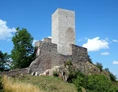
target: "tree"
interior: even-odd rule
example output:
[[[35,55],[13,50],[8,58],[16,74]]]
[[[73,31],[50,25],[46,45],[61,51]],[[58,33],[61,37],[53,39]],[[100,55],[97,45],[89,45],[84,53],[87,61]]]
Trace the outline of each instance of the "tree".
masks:
[[[100,70],[101,72],[103,67],[101,63],[97,62],[96,65]]]
[[[18,28],[15,30],[17,30],[15,34],[12,38],[12,39],[14,46],[13,50],[12,51],[11,57],[13,61],[12,66],[14,68],[24,68],[29,66],[32,61],[33,61],[35,56],[33,52],[34,52],[34,49],[32,45],[33,39],[33,37],[29,34],[31,33],[28,33],[27,29],[23,28],[22,29]]]
[[[1,50],[0,52],[0,71],[3,71],[4,69],[4,65],[3,67],[4,63],[4,56]]]
[[[93,64],[92,59],[91,60],[90,55],[88,55],[88,61]]]
[[[110,76],[111,81],[116,81],[114,82],[118,81],[115,79],[117,79],[115,75],[114,74],[110,72],[108,68],[103,69],[108,72]]]
[[[0,51],[0,71],[6,70],[10,70],[9,69],[5,69],[10,66],[6,63],[9,63],[10,59],[9,61],[10,55],[6,54],[8,53],[2,53],[4,52]],[[8,67],[6,67],[6,66],[7,66]]]
[[[110,73],[109,68],[107,68],[103,69],[109,73],[109,71]]]

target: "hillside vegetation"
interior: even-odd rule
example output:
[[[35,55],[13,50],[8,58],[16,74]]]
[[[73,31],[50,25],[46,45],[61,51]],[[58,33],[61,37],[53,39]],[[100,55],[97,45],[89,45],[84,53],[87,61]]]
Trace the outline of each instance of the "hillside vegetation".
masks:
[[[72,92],[77,92],[77,90],[75,86],[73,85],[75,84],[72,84],[65,82],[58,78],[51,76],[25,76],[17,78],[13,78],[5,76],[3,78],[3,85],[4,92]],[[3,92],[3,91],[0,91],[1,92]]]
[[[71,79],[70,77],[71,82],[66,82],[61,79],[57,77],[51,76],[32,76],[28,75],[22,76],[18,76],[13,78],[13,77],[4,76],[1,80],[0,88],[0,92],[118,92],[118,82],[116,81],[114,81],[114,82],[108,79],[108,78],[101,74],[97,75],[84,75],[83,73],[79,72],[75,75],[71,74]]]

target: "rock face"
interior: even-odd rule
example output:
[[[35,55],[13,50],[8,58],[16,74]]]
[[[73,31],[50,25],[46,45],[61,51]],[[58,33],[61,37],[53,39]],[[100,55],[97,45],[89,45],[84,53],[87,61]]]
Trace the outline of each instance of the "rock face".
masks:
[[[72,55],[63,55],[59,53],[58,53],[57,49],[57,45],[52,43],[51,44],[51,40],[50,38],[46,38],[42,41],[35,42],[37,43],[35,45],[37,49],[37,58],[33,61],[29,67],[29,73],[35,72],[35,73],[37,72],[39,74],[44,72],[45,70],[53,68],[55,66],[59,66],[63,64],[64,64],[64,62],[68,61],[72,61],[74,65],[75,64],[76,65],[78,63],[83,62],[83,63],[88,61],[88,58],[87,49],[76,45],[70,45],[72,49]]]

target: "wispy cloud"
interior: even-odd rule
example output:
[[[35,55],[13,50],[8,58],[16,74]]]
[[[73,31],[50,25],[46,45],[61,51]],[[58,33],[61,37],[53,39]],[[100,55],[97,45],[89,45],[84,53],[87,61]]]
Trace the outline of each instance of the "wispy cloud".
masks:
[[[113,64],[118,64],[118,61],[113,61]]]
[[[13,26],[13,28],[9,28],[7,25],[7,22],[3,20],[0,19],[0,40],[6,40],[12,37],[14,32],[16,32],[16,30]]]
[[[115,40],[111,40],[114,42],[118,42],[118,40],[114,39]]]
[[[109,56],[109,52],[102,52],[101,55],[107,56],[108,54]]]
[[[109,49],[109,44],[107,40],[105,40],[107,39],[103,40],[98,37],[96,37],[92,39],[88,39],[87,42],[88,43],[83,44],[83,47],[87,48],[89,52],[90,51],[97,51],[103,49]]]
[[[87,37],[83,38],[78,39],[78,42],[80,42],[84,41],[88,39]]]

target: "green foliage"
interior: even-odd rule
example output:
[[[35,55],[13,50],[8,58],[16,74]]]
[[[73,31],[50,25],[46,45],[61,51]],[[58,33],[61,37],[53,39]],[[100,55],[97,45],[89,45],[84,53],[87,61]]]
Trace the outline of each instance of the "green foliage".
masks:
[[[67,61],[63,64],[68,67],[69,74],[68,77],[67,81],[70,83],[72,83],[72,80],[76,78],[77,78],[77,76],[79,72],[78,70],[74,69],[73,65],[71,61]]]
[[[82,87],[86,88],[87,82],[87,76],[80,72],[79,71],[76,79],[73,79],[73,83],[76,85],[78,92],[82,92]]]
[[[6,54],[8,53],[2,53],[4,52],[0,51],[0,71],[4,71],[5,69],[5,65],[10,66],[5,63],[10,62],[9,57],[10,59],[10,55]]]
[[[109,88],[111,87],[111,83],[109,79],[108,81],[108,78],[103,75],[90,75],[89,77],[88,75],[88,80],[87,89],[92,90],[94,90],[96,92],[100,91],[101,92],[108,92]]]
[[[88,61],[91,63],[93,63],[91,57],[90,59],[90,55],[88,55]]]
[[[101,63],[97,62],[96,65],[100,70],[101,72],[103,68],[103,67]]]
[[[73,79],[76,79],[78,74],[78,71],[76,71],[72,69],[72,70],[69,71],[69,75],[67,81],[70,83],[72,83]]]
[[[0,71],[3,71],[4,69],[4,53],[3,55],[2,51],[0,51]]]
[[[110,77],[111,81],[116,81],[116,76],[110,72]]]
[[[108,68],[103,69],[109,73],[110,72]]]
[[[67,64],[68,66],[72,65],[72,62],[71,61],[67,61],[63,64],[66,66]]]
[[[57,72],[55,71],[53,71],[53,76],[58,77],[59,76]]]
[[[108,68],[103,69],[105,70],[109,73],[111,81],[115,81],[116,83],[116,76],[112,73],[110,72]]]
[[[109,89],[108,92],[118,92],[118,88],[116,88],[116,87],[112,85]]]
[[[12,39],[14,46],[14,48],[13,48],[11,56],[13,60],[13,64],[12,67],[15,68],[23,68],[28,67],[33,60],[34,60],[35,56],[33,52],[34,52],[34,49],[32,45],[33,39],[33,37],[29,34],[31,33],[28,33],[27,29],[23,29],[25,28],[21,29],[17,28],[16,30],[18,31],[15,33],[15,37],[14,35]]]
[[[77,88],[78,92],[82,92],[82,88],[85,88],[86,90],[86,92],[117,92],[118,91],[118,87],[117,89],[112,83],[106,76],[102,75],[88,75],[88,76],[78,71],[77,73],[77,71],[73,71],[73,73],[72,71],[70,76],[69,74],[69,78],[72,82],[73,83],[74,83]]]
[[[59,78],[51,76],[30,76],[26,75],[28,76],[22,76],[18,78],[17,76],[16,80],[18,80],[23,83],[24,82],[25,83],[29,83],[34,85],[35,86],[39,87],[40,91],[43,92],[77,92],[75,85],[68,83]]]

